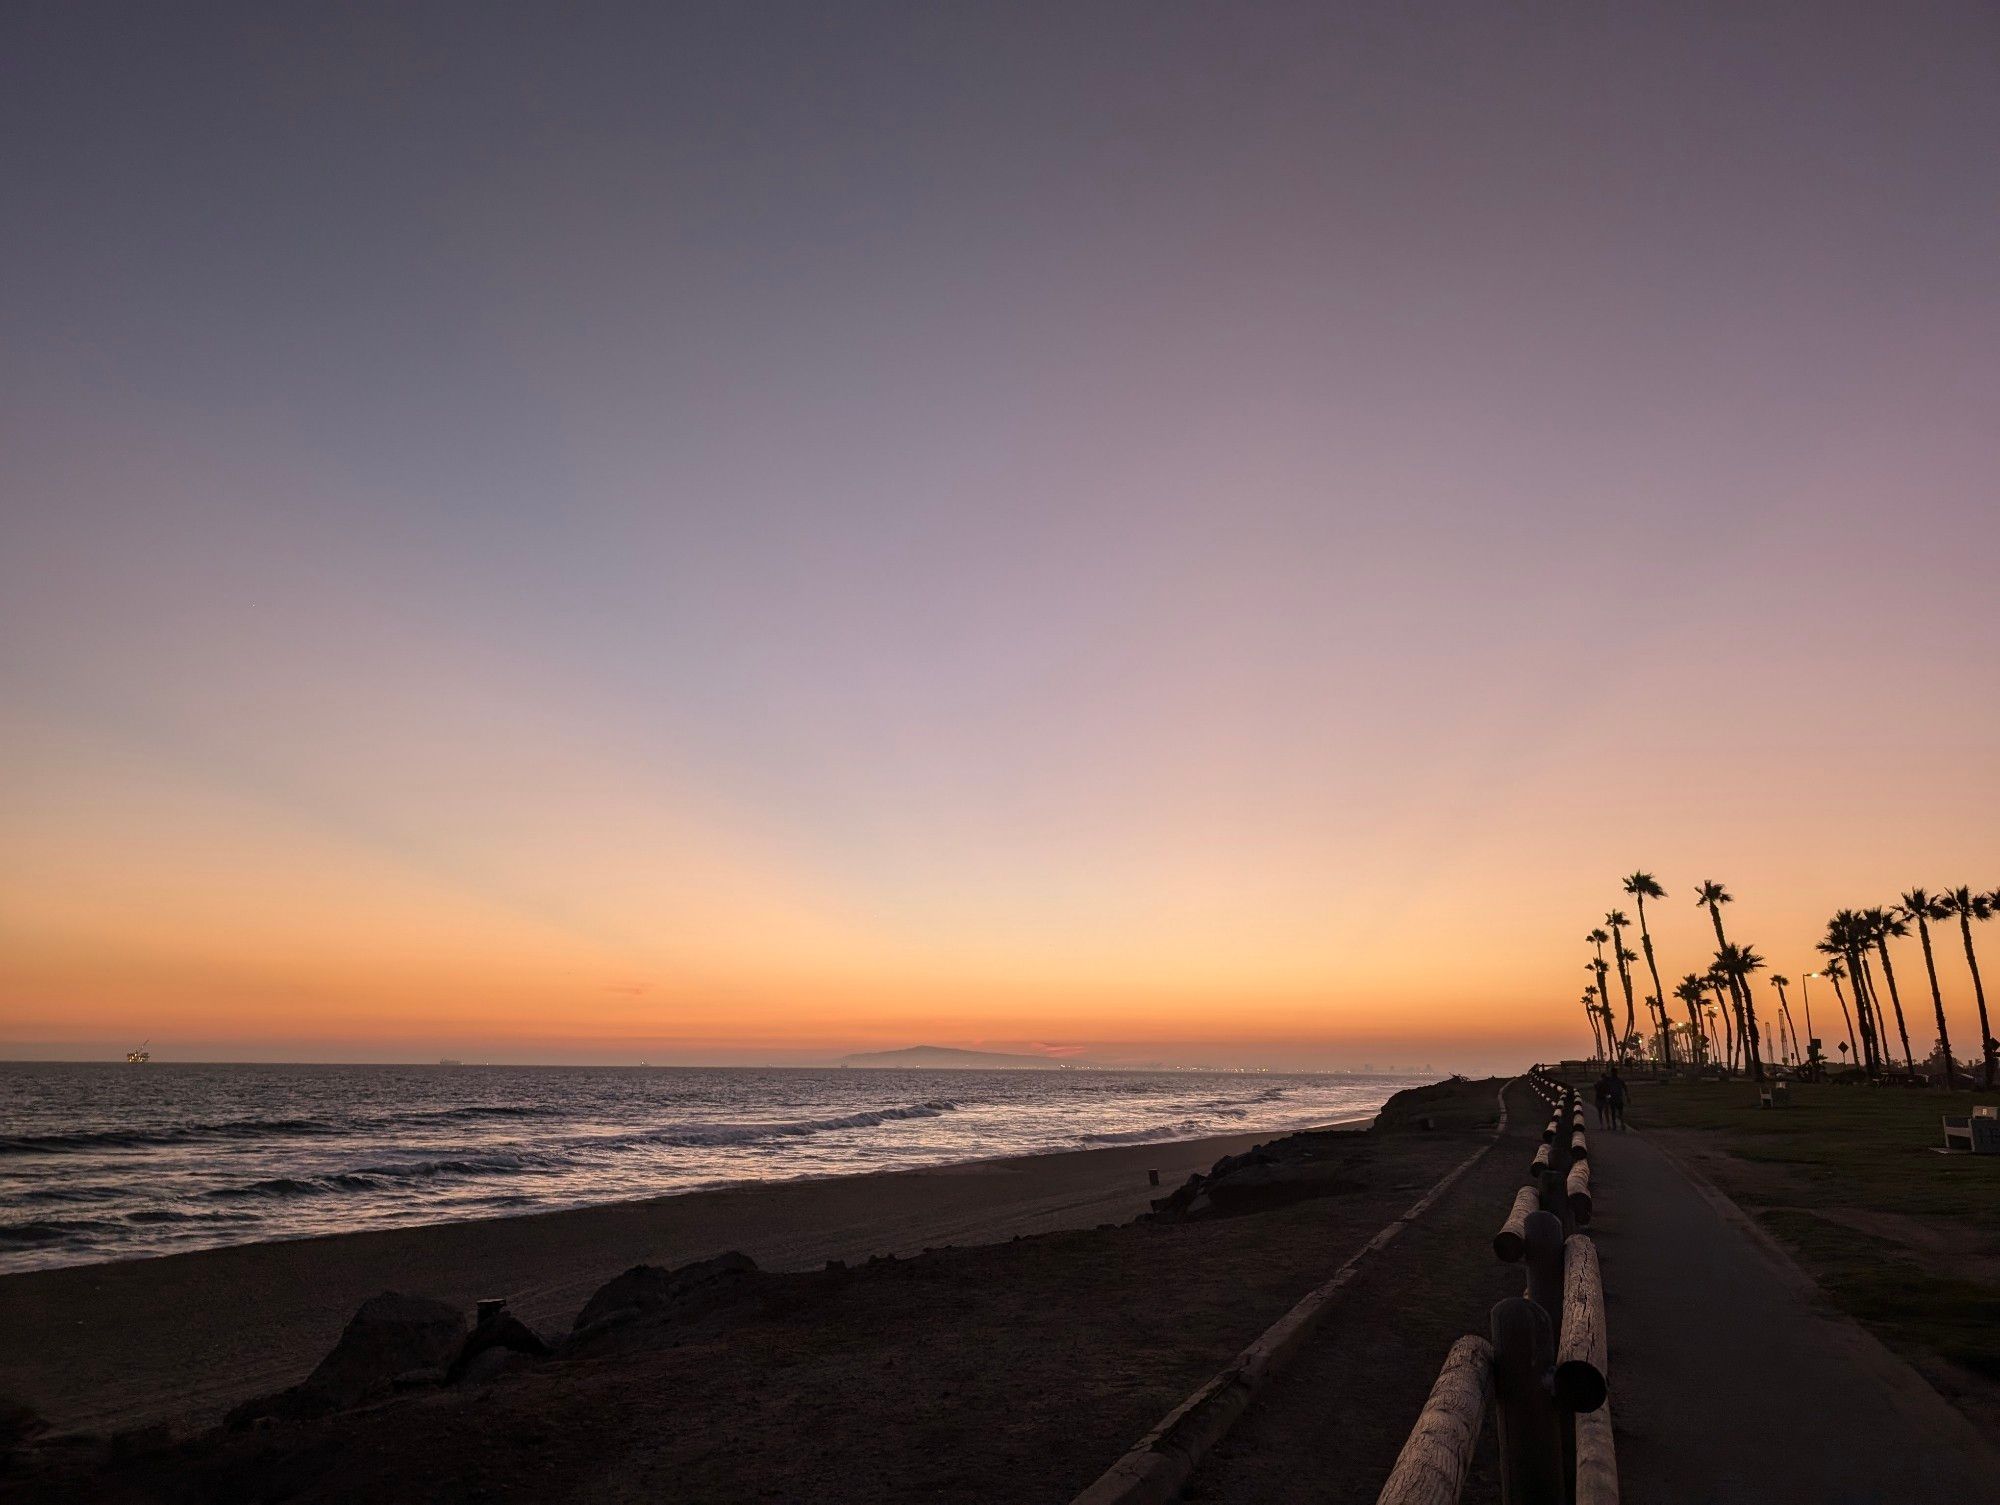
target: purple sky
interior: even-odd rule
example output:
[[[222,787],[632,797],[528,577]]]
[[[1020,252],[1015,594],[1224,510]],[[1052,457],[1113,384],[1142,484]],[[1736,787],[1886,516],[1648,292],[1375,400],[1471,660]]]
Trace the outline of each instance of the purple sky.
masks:
[[[1571,1025],[1585,930],[1631,867],[1732,881],[1762,947],[1794,974],[1825,911],[1920,883],[2000,882],[1995,568],[2000,562],[2000,11],[1989,5],[1616,6],[216,6],[10,5],[0,20],[0,758],[0,835],[28,857],[0,878],[0,988],[20,1046],[115,1037],[161,1016],[212,1042],[230,1035],[199,998],[354,1048],[396,1007],[450,1041],[507,975],[530,980],[481,1027],[512,1039],[517,1012],[633,986],[662,1002],[617,1024],[658,1040],[1181,1039],[1222,998],[1302,1060],[1427,1009],[1453,1030],[1504,998],[1526,1042]],[[352,963],[392,924],[405,943],[375,971]]]

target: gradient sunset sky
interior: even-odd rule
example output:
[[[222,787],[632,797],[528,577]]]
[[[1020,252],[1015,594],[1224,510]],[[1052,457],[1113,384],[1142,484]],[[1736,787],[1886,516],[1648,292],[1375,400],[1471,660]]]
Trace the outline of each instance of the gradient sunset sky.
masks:
[[[0,40],[0,1055],[104,1057],[150,1037],[161,1058],[788,1061],[911,1042],[1081,1050],[1121,1060],[1500,1067],[1582,1046],[1583,937],[1636,866],[1666,883],[1655,935],[1672,976],[1709,959],[1697,880],[1731,886],[1730,927],[1796,979],[1828,913],[1919,885],[2000,885],[2000,12],[1990,5],[1675,4],[1615,5],[8,5]],[[1960,1053],[1978,1040],[1955,934],[1940,955]],[[1898,970],[1929,1016],[1913,943]]]

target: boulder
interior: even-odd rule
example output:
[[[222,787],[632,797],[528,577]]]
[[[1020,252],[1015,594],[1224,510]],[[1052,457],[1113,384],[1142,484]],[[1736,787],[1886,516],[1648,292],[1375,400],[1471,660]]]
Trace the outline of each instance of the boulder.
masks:
[[[466,1322],[459,1309],[438,1301],[385,1291],[365,1302],[348,1324],[336,1345],[304,1381],[285,1391],[247,1401],[230,1412],[226,1424],[239,1429],[262,1418],[303,1419],[351,1407],[392,1391],[398,1378],[413,1371],[445,1368],[453,1361],[466,1337]]]
[[[476,1325],[464,1342],[451,1366],[449,1379],[455,1382],[464,1376],[469,1365],[487,1351],[498,1348],[532,1358],[546,1357],[551,1351],[548,1344],[525,1324],[503,1311],[498,1311]]]
[[[494,1346],[482,1350],[472,1356],[453,1376],[452,1383],[458,1385],[487,1383],[503,1374],[532,1363],[528,1355],[506,1347]]]
[[[1247,1211],[1308,1199],[1345,1194],[1360,1190],[1361,1184],[1343,1173],[1344,1167],[1337,1164],[1306,1161],[1292,1161],[1246,1166],[1226,1176],[1211,1179],[1204,1190],[1217,1211],[1227,1213]]]
[[[684,1320],[739,1302],[758,1287],[760,1273],[754,1262],[740,1252],[733,1251],[671,1270],[643,1265],[633,1267],[597,1290],[578,1314],[572,1327],[578,1332],[624,1309],[636,1309],[639,1316],[651,1320]]]

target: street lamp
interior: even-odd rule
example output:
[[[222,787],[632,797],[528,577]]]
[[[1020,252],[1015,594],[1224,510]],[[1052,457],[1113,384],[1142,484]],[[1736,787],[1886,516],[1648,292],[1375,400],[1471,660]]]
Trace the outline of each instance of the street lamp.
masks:
[[[1818,1043],[1813,1027],[1810,1010],[1810,1002],[1809,983],[1812,978],[1823,975],[1818,972],[1807,972],[1801,977],[1802,1001],[1808,1024],[1808,1053],[1809,1061],[1817,1052]]]

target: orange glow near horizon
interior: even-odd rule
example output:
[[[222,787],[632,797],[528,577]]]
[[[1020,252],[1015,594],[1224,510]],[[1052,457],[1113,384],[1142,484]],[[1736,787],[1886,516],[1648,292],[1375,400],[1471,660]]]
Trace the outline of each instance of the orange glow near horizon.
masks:
[[[656,814],[672,805],[599,780],[525,812],[491,811],[493,846],[479,855],[342,831],[242,793],[107,760],[103,748],[50,735],[22,777],[38,797],[10,805],[0,903],[6,915],[4,1046],[10,1054],[111,1054],[144,1037],[171,1057],[803,1060],[914,1043],[1079,1051],[1097,1059],[1316,1066],[1417,1059],[1473,1068],[1579,1048],[1584,930],[1623,899],[1614,883],[1640,846],[1671,893],[1651,914],[1667,982],[1707,960],[1708,922],[1688,901],[1698,877],[1721,876],[1738,896],[1725,919],[1794,980],[1816,965],[1809,946],[1830,909],[1975,873],[1984,851],[1946,793],[1858,851],[1819,821],[1805,792],[1768,786],[1760,807],[1792,831],[1707,861],[1716,844],[1667,799],[1653,816],[1613,779],[1589,786],[1596,750],[1581,749],[1463,822],[1449,848],[1421,799],[1368,851],[1316,860],[1280,825],[1245,825],[1235,844],[1161,820],[1098,837],[1088,865],[1058,848],[1044,893],[1025,869],[974,868],[963,891],[871,892],[766,839]],[[1977,1041],[1955,936],[1938,950],[1960,1050]],[[1914,947],[1900,977],[1915,1030],[1930,1014]],[[1831,1042],[1837,1006],[1822,985],[1815,1017]],[[1905,841],[1931,855],[1917,863],[1892,850]],[[618,806],[652,815],[618,822]]]

